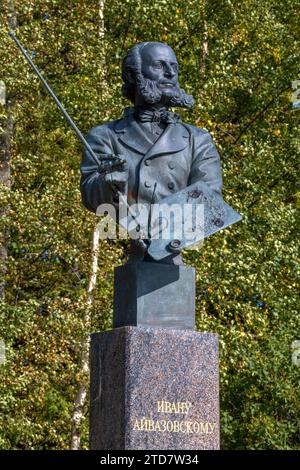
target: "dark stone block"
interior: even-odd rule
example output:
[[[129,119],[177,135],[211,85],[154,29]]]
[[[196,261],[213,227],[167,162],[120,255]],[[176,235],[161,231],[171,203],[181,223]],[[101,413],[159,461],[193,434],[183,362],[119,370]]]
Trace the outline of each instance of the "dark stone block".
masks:
[[[139,449],[149,450],[154,449],[219,449],[219,384],[218,361],[218,339],[216,334],[134,327],[126,327],[92,335],[91,362],[91,401],[90,424],[90,446],[92,450]]]
[[[136,326],[179,329],[194,329],[195,321],[195,269],[187,266],[180,266],[147,262],[138,262],[118,267],[115,270],[114,295],[114,304],[113,327],[116,328],[124,326]]]

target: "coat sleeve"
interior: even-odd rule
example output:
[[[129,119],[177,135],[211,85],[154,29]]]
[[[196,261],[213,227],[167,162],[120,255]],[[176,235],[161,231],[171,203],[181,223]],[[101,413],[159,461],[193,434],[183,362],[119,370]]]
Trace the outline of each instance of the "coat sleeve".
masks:
[[[221,193],[222,187],[222,174],[219,154],[213,142],[210,133],[197,128],[193,128],[192,135],[192,163],[189,180],[189,184],[192,184],[200,180],[205,182],[210,188],[219,193]]]
[[[98,169],[88,150],[84,148],[83,152],[83,156],[80,169],[81,173],[80,189],[81,191],[82,201],[86,208],[93,212],[96,212],[97,208],[100,204],[106,203],[113,204],[114,202],[114,195],[111,188],[99,173]],[[109,129],[105,126],[99,126],[90,130],[86,138],[87,141],[98,158],[100,154],[109,154],[114,153],[109,135]]]

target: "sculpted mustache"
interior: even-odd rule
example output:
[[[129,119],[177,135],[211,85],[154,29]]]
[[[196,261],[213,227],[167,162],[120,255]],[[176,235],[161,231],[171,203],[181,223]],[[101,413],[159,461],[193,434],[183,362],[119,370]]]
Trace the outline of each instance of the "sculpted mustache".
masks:
[[[138,85],[139,90],[143,93],[153,95],[159,100],[163,93],[160,87],[160,85],[164,85],[168,83],[172,83],[172,89],[175,94],[178,95],[180,94],[180,90],[179,85],[178,83],[174,83],[170,81],[161,81],[157,82],[153,80],[143,78],[139,80]]]

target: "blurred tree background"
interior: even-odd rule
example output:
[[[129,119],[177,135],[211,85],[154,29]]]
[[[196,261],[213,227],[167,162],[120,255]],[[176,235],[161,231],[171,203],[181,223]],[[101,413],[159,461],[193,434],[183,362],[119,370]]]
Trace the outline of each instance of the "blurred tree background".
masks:
[[[6,360],[0,367],[0,449],[68,449],[75,432],[78,441],[71,448],[88,448],[88,404],[83,392],[77,403],[75,396],[84,391],[87,373],[82,352],[89,332],[109,329],[112,325],[113,268],[124,262],[124,251],[127,241],[92,241],[96,218],[81,205],[79,188],[81,145],[7,34],[12,28],[84,134],[94,125],[118,118],[128,104],[121,94],[120,65],[126,50],[137,42],[148,40],[164,41],[173,47],[178,57],[181,86],[194,95],[196,104],[192,111],[182,111],[183,120],[210,131],[221,154],[224,177],[224,199],[243,215],[243,221],[209,238],[201,250],[185,252],[185,261],[197,268],[197,330],[218,332],[220,339],[221,397],[221,440],[223,449],[300,449],[300,369],[293,346],[300,337],[299,294],[299,204],[300,110],[291,106],[292,82],[299,79],[300,45],[299,0],[188,0],[182,1],[152,0],[2,0],[0,7],[0,88],[0,262],[0,337],[6,347]]]

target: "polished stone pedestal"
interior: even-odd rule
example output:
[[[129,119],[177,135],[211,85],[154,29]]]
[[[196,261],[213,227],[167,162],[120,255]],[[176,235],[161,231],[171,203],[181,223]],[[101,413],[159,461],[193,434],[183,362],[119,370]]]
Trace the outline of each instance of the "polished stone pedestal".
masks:
[[[90,447],[94,450],[141,449],[145,450],[158,449],[172,450],[193,449],[219,449],[219,383],[218,360],[218,339],[216,334],[173,330],[136,327],[124,327],[92,335],[91,356],[91,400],[90,423]]]
[[[126,326],[135,326],[178,329],[187,329],[194,330],[195,324],[195,269],[191,267],[149,262],[137,262],[120,266],[115,269],[114,290],[114,305],[113,324],[114,328]]]

